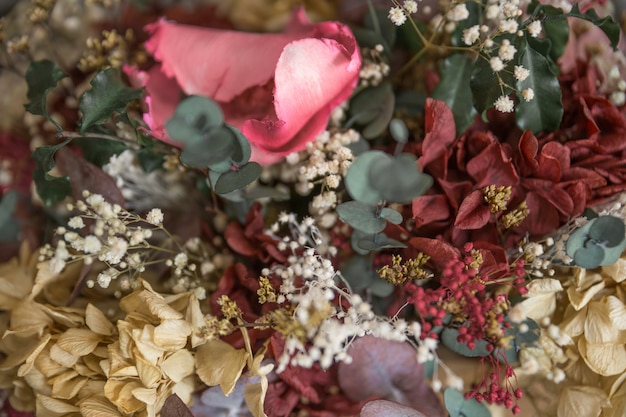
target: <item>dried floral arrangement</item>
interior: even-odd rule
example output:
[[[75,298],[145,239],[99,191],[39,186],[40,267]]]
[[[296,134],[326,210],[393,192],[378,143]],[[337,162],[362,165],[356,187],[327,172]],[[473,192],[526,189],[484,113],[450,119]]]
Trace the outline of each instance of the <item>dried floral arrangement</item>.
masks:
[[[3,92],[0,131],[0,411],[7,416],[315,417],[350,416],[477,417],[501,415],[623,417],[626,406],[626,63],[620,22],[626,21],[619,1],[521,0],[184,0],[31,0],[0,3],[0,83]]]

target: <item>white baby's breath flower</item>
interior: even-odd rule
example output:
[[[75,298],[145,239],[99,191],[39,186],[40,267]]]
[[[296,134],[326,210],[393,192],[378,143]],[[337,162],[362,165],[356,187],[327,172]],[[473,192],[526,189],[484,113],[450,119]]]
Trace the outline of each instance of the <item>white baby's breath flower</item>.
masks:
[[[84,241],[83,252],[87,253],[88,254],[93,254],[98,253],[102,249],[102,245],[101,242],[96,236],[92,235],[89,235],[85,237]]]
[[[187,265],[188,261],[188,256],[184,253],[178,253],[174,259],[174,265],[179,268],[182,268]]]
[[[491,69],[495,72],[498,72],[504,69],[504,65],[502,61],[499,57],[492,57],[489,62],[490,64]]]
[[[495,107],[498,111],[508,113],[512,112],[514,108],[514,104],[512,100],[507,96],[500,96],[496,101],[494,104]]]
[[[417,2],[413,0],[405,0],[403,4],[404,9],[409,13],[412,14],[417,12],[418,8]]]
[[[518,24],[516,20],[514,19],[506,19],[508,20],[501,21],[499,24],[499,30],[503,32],[510,33],[512,34],[516,32],[518,28]]]
[[[82,217],[78,216],[75,216],[69,219],[68,226],[71,228],[76,229],[80,229],[84,227],[84,223]]]
[[[527,102],[531,101],[534,97],[534,91],[532,88],[529,88],[525,89],[521,92],[522,96],[526,102]]]
[[[527,69],[522,66],[516,65],[514,68],[514,74],[515,78],[519,81],[523,81],[528,77],[530,73],[528,69]]]
[[[160,226],[163,222],[164,216],[161,210],[157,208],[154,208],[147,214],[146,219],[147,222],[156,226]]]
[[[389,10],[388,17],[396,26],[400,26],[404,24],[405,23],[407,19],[405,14],[402,8],[398,7],[393,7]]]
[[[474,44],[478,39],[480,34],[480,30],[479,25],[475,25],[463,30],[463,40],[464,44],[469,45],[467,46]]]
[[[500,10],[499,6],[495,4],[491,4],[486,7],[486,15],[485,13],[486,18],[491,20],[495,19],[499,16],[500,12]]]
[[[528,25],[527,28],[529,32],[532,37],[539,37],[537,36],[541,33],[542,27],[541,23],[539,20],[535,20]]]
[[[498,51],[498,56],[504,61],[509,61],[513,59],[517,50],[514,46],[509,43],[511,42],[505,39],[506,40],[503,40],[501,45]]]
[[[455,22],[463,21],[469,17],[469,12],[464,2],[455,6],[447,13],[447,17],[450,21]]]

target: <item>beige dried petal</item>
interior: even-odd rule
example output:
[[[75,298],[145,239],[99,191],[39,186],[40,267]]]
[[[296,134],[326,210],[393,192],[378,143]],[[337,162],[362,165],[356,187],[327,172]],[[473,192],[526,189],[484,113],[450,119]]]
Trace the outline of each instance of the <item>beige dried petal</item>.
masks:
[[[16,306],[11,312],[11,327],[8,332],[9,333],[23,334],[26,335],[36,332],[40,337],[44,332],[44,330],[52,325],[53,321],[46,313],[43,306],[41,304],[30,301],[24,301]]]
[[[139,356],[136,356],[136,366],[138,375],[140,380],[145,387],[150,388],[156,388],[161,380],[162,374],[158,366],[153,365],[146,360]]]
[[[105,398],[95,396],[80,402],[80,412],[83,417],[122,417],[117,408],[109,401]]]
[[[527,295],[530,297],[541,294],[553,294],[559,292],[563,290],[563,288],[560,281],[556,279],[550,278],[544,278],[540,279],[534,279],[527,285],[528,293]]]
[[[164,301],[173,309],[178,312],[183,312],[187,310],[188,306],[192,299],[196,299],[192,292],[183,292],[183,293],[163,295]]]
[[[172,388],[171,393],[176,395],[186,404],[190,404],[192,401],[192,396],[195,390],[195,384],[196,378],[192,375],[185,378],[180,382],[175,384]]]
[[[193,374],[194,370],[194,358],[192,353],[184,348],[168,356],[161,364],[161,369],[166,376],[176,383],[180,382],[186,377]]]
[[[105,376],[104,372],[100,364],[104,360],[99,357],[92,354],[82,357],[82,361],[86,368],[87,368],[95,375],[100,375]],[[87,371],[85,371],[85,375],[88,375]],[[88,374],[91,375],[93,374]]]
[[[0,265],[0,303],[3,307],[3,309],[10,310],[14,308],[19,303],[29,294],[32,288],[33,280],[33,276],[27,265],[25,265],[16,258],[14,258]]]
[[[605,304],[598,302],[590,302],[588,305],[587,314],[584,326],[584,335],[589,343],[618,343],[620,336],[620,331],[614,326],[609,317],[609,313]]]
[[[604,280],[602,274],[594,270],[589,270],[581,268],[575,268],[573,276],[574,282],[577,289],[582,292],[587,290],[592,286]]]
[[[78,355],[73,355],[58,346],[58,344],[53,344],[50,349],[50,358],[54,361],[67,368],[73,367],[80,358]]]
[[[80,328],[71,328],[61,334],[57,342],[58,346],[64,350],[74,355],[80,356],[84,356],[93,352],[101,340],[102,336],[88,329]]]
[[[51,260],[46,260],[48,261],[41,262],[37,264],[37,271],[35,279],[30,296],[30,299],[34,299],[43,289],[47,285],[53,282],[59,278],[59,273],[53,271],[51,267]]]
[[[626,346],[622,344],[613,344],[609,343],[601,344],[588,343],[584,337],[579,340],[578,346],[579,351],[585,362],[592,370],[601,375],[606,376],[616,375],[626,371]]]
[[[622,257],[616,263],[606,266],[601,267],[603,275],[607,276],[614,280],[615,282],[620,283],[626,279],[626,258]]]
[[[174,351],[182,349],[186,346],[188,338],[191,333],[191,326],[185,320],[182,319],[178,320],[165,320],[158,326],[154,330],[153,340],[156,345],[168,351]]]
[[[155,404],[157,400],[157,395],[156,388],[148,388],[140,387],[142,388],[137,388],[132,391],[135,398],[142,402],[146,404],[151,405]]]
[[[574,338],[582,334],[584,330],[584,326],[586,315],[587,310],[587,306],[584,306],[582,310],[579,311],[570,306],[567,307],[564,317],[559,327],[562,332]]]
[[[49,334],[43,337],[39,342],[39,343],[33,346],[24,346],[29,348],[22,351],[28,355],[23,359],[23,363],[18,370],[18,376],[23,376],[29,373],[34,365],[36,359],[46,347],[51,338]],[[6,360],[10,364],[14,360],[11,356]],[[7,366],[4,363],[3,366]]]
[[[253,384],[249,384],[245,386],[244,391],[244,399],[247,406],[249,410],[254,417],[267,417],[264,411],[264,401],[266,394],[268,386],[268,382],[266,377],[262,377],[261,382]]]
[[[100,366],[105,370],[105,373],[109,378],[114,377],[138,377],[138,372],[133,361],[122,356],[120,351],[118,342],[115,342],[108,346],[109,356],[107,359],[100,362]]]
[[[116,330],[115,326],[111,322],[99,309],[91,304],[88,304],[85,311],[85,322],[88,327],[94,332],[101,335],[108,336],[113,335]]]
[[[196,372],[200,378],[206,385],[211,386],[219,385],[225,395],[229,395],[233,390],[237,381],[240,377],[249,355],[244,349],[236,349],[229,344],[219,339],[214,339],[198,347],[196,354]]]
[[[75,397],[88,380],[88,378],[80,375],[76,372],[72,370],[68,370],[62,374],[50,380],[52,387],[52,397],[59,399],[71,399]]]
[[[622,330],[626,330],[626,306],[625,302],[614,296],[609,296],[605,298],[605,302],[607,306],[609,317],[614,326],[618,329]]]
[[[139,381],[132,381],[108,379],[104,388],[104,393],[107,399],[119,407],[122,412],[129,414],[142,410],[146,405],[132,395],[132,391],[143,387]]]
[[[161,320],[168,320],[183,319],[183,315],[181,312],[177,311],[170,306],[161,295],[154,293],[146,291],[142,291],[139,295],[148,308],[150,312]]]
[[[50,349],[44,349],[37,357],[35,360],[35,367],[44,375],[49,378],[53,377],[63,372],[66,368],[61,365],[50,357]]]
[[[132,337],[136,347],[143,357],[151,363],[156,364],[161,360],[165,351],[162,347],[158,346],[154,343],[154,335],[155,327],[148,325],[140,329],[132,329]]]
[[[41,305],[41,309],[51,318],[57,323],[65,327],[69,328],[82,327],[84,324],[84,310],[76,308],[55,306]]]
[[[598,417],[602,411],[602,407],[609,405],[608,399],[606,393],[600,388],[588,386],[571,386],[564,388],[560,398],[557,413],[557,417],[571,417],[575,416],[594,417]]]
[[[94,380],[96,379],[89,379],[86,383],[81,389],[77,396],[78,400],[81,401],[88,398],[97,397],[101,398],[108,402],[104,397],[104,388],[106,380],[102,379]],[[77,405],[81,405],[78,402]]]
[[[31,397],[31,402],[29,408],[33,406],[35,402],[34,395],[39,394],[50,396],[52,396],[52,389],[48,382],[48,379],[35,368],[28,374],[24,376],[23,382],[25,382],[31,392],[28,397]]]
[[[43,395],[37,395],[36,408],[36,416],[50,416],[68,414],[73,413],[77,413],[81,410],[79,408],[73,405],[66,402]]]
[[[204,312],[203,314],[198,300],[195,296],[191,296],[190,300],[185,313],[185,320],[190,324],[192,328],[191,341],[191,347],[194,348],[206,342],[206,338],[202,336],[200,330],[206,325],[204,317],[205,317]]]
[[[600,281],[583,292],[578,290],[574,287],[569,287],[567,291],[570,302],[573,307],[577,310],[581,309],[600,291],[605,288],[605,281]]]

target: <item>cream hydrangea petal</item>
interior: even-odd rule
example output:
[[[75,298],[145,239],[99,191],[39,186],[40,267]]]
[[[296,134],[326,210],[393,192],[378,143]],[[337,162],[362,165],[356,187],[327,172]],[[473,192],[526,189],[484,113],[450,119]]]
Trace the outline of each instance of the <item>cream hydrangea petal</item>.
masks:
[[[113,324],[99,309],[90,303],[89,303],[85,310],[85,322],[89,329],[98,334],[106,336],[109,336],[114,334],[116,330]]]
[[[626,303],[618,298],[614,296],[609,296],[605,298],[605,300],[607,306],[609,317],[613,325],[618,329],[622,330],[626,330]]]
[[[186,320],[181,319],[179,320],[165,320],[158,326],[154,330],[153,340],[156,345],[167,351],[175,351],[184,348],[187,343],[187,339],[191,333],[191,327]]]
[[[132,395],[133,390],[140,388],[143,388],[139,381],[132,381],[108,379],[104,388],[104,393],[107,399],[119,407],[119,408],[123,413],[130,414],[138,411],[145,407],[145,404]]]
[[[225,395],[229,395],[233,390],[237,381],[241,375],[243,369],[246,364],[249,354],[243,349],[236,349],[229,344],[219,339],[209,341],[197,348],[196,359],[196,372],[200,378],[206,385],[211,386],[219,385]]]
[[[186,377],[194,373],[194,358],[192,353],[186,349],[182,349],[175,352],[162,362],[160,367],[164,374],[176,383],[180,382]]]
[[[165,349],[155,344],[154,339],[154,326],[146,326],[140,329],[133,329],[132,332],[133,339],[139,352],[145,359],[154,364],[156,364],[162,357]]]
[[[602,266],[602,274],[607,276],[614,280],[615,282],[620,283],[626,279],[626,258],[621,257],[618,261],[613,264],[606,266]]]
[[[101,336],[88,329],[78,328],[71,328],[62,333],[57,342],[58,346],[69,353],[78,356],[84,356],[94,351],[101,340]]]
[[[195,390],[195,382],[197,378],[193,375],[185,378],[180,382],[175,384],[172,388],[171,392],[179,397],[185,404],[190,404],[192,400],[192,395]]]
[[[610,319],[608,310],[605,304],[598,302],[591,302],[588,304],[587,315],[584,326],[584,333],[585,337],[589,343],[618,343],[620,336],[620,331],[614,326]]]
[[[162,377],[162,373],[158,366],[152,364],[146,360],[140,357],[136,357],[136,366],[139,378],[143,385],[148,388],[153,389],[158,385]]]
[[[578,311],[574,308],[572,306],[568,306],[565,313],[562,321],[559,325],[560,331],[574,338],[582,334],[584,330],[585,319],[587,310],[587,306],[584,306],[582,310]]]
[[[80,412],[83,417],[122,417],[117,408],[112,403],[108,401],[104,398],[94,396],[81,401],[80,406]]]
[[[571,386],[564,389],[561,395],[557,412],[557,417],[571,417],[576,416],[597,417],[602,413],[602,407],[609,405],[606,393],[600,388],[588,386]]]
[[[589,343],[584,337],[579,339],[578,347],[579,351],[585,362],[592,370],[601,375],[608,376],[616,375],[626,371],[626,346],[619,344],[605,343],[603,344]]]
[[[79,355],[74,355],[61,348],[58,344],[56,344],[51,346],[50,351],[50,356],[52,360],[67,368],[71,368],[76,364],[79,359]]]
[[[53,398],[70,400],[75,397],[88,380],[88,378],[80,375],[75,370],[69,370],[50,380],[52,384],[52,394]]]
[[[137,388],[132,391],[134,397],[143,402],[149,405],[155,404],[157,400],[157,393],[155,388],[148,388],[140,387],[142,388]]]
[[[589,287],[586,291],[580,291],[575,287],[569,287],[567,292],[570,302],[576,310],[580,310],[598,293],[603,289],[604,289],[606,285],[604,281],[601,281]]]
[[[36,416],[59,415],[63,415],[73,413],[77,413],[81,410],[79,408],[68,403],[48,396],[42,395],[37,395],[36,410]]]

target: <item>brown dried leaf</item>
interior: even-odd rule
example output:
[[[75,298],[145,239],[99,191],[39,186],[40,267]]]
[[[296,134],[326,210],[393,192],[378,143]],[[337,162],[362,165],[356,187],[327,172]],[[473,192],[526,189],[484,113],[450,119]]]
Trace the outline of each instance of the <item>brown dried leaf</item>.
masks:
[[[78,328],[71,328],[61,334],[57,342],[57,343],[60,348],[76,356],[84,356],[93,352],[103,337],[88,329]]]
[[[162,408],[161,413],[161,417],[193,417],[192,413],[186,405],[176,394],[171,394],[166,400]]]
[[[229,395],[233,390],[237,381],[240,377],[249,355],[244,349],[236,349],[227,343],[218,339],[208,341],[208,342],[198,348],[196,355],[196,372],[200,378],[206,385],[211,386],[219,385],[225,395]]]
[[[176,383],[180,382],[186,377],[193,374],[194,370],[194,358],[192,353],[186,349],[182,349],[170,355],[162,362],[160,367],[164,374]]]
[[[115,326],[111,322],[99,309],[90,303],[89,303],[85,310],[85,322],[88,328],[95,333],[106,336],[110,336],[114,334],[116,330]]]

